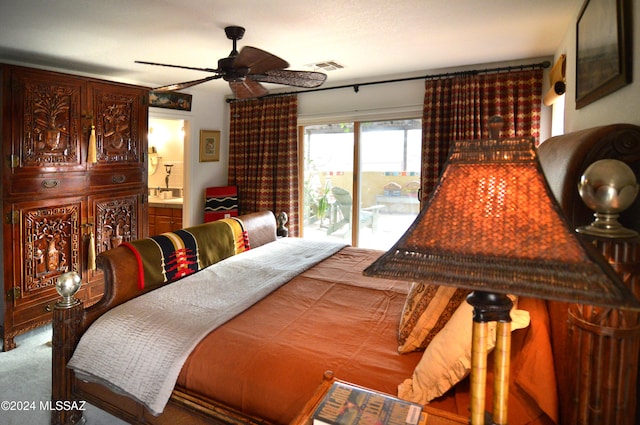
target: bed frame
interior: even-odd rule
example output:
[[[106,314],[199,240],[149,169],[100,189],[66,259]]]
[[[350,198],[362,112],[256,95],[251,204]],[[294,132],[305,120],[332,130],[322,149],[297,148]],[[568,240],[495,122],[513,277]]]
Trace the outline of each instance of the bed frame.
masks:
[[[211,400],[204,399],[177,387],[162,415],[154,417],[140,404],[127,397],[116,394],[97,384],[86,383],[76,379],[73,372],[65,367],[84,331],[98,317],[106,311],[144,292],[138,291],[136,285],[127,286],[124,282],[135,280],[137,265],[132,257],[120,258],[110,251],[98,256],[98,265],[105,274],[105,295],[100,302],[86,309],[80,304],[67,308],[56,307],[53,312],[53,364],[52,401],[84,400],[130,423],[147,424],[269,424],[262,419],[249,416]],[[630,318],[632,327],[622,331],[626,343],[636,347],[635,355],[622,353],[620,376],[627,376],[627,385],[619,390],[610,391],[611,382],[601,376],[582,381],[575,365],[595,361],[584,356],[576,358],[577,344],[584,343],[585,339],[575,338],[585,331],[569,322],[569,305],[565,303],[547,302],[551,321],[552,340],[560,400],[560,423],[576,423],[606,399],[613,397],[619,417],[625,419],[616,423],[640,423],[636,414],[636,394],[638,382],[638,347],[640,318],[636,315]],[[627,124],[615,124],[571,133],[546,140],[539,148],[539,158],[553,192],[572,225],[577,227],[592,222],[592,212],[582,203],[575,186],[584,171],[595,160],[606,158],[619,159],[628,163],[640,177],[640,127]],[[611,244],[626,247],[624,279],[640,298],[640,239],[604,241],[605,250],[611,250]],[[257,246],[276,239],[276,220],[269,211],[242,216],[243,223],[251,236],[251,246]],[[83,412],[76,410],[52,411],[51,423],[68,425],[80,423]],[[621,223],[640,231],[640,199],[621,216]],[[620,337],[611,338],[606,331],[599,334],[600,341],[614,346]],[[607,259],[613,262],[620,260],[615,254]],[[595,362],[605,361],[597,353]]]

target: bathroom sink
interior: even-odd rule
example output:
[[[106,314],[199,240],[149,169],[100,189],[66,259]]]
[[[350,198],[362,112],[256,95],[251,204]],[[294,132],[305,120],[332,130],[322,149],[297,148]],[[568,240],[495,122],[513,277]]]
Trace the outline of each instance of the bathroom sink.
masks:
[[[155,196],[149,196],[148,198],[148,202],[151,203],[173,204],[182,204],[183,202],[183,198],[181,197],[170,198],[166,198]]]
[[[163,199],[159,201],[165,203],[178,204],[182,204],[183,202],[183,198],[179,197],[180,198],[176,197],[177,198]]]

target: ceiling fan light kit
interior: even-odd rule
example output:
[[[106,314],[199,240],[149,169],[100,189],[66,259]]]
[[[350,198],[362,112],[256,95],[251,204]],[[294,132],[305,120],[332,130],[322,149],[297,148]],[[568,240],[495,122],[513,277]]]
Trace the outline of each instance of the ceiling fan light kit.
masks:
[[[310,88],[320,87],[326,79],[326,74],[320,72],[287,70],[290,63],[266,51],[250,46],[244,46],[238,53],[237,46],[237,41],[243,38],[245,28],[237,26],[227,26],[225,30],[226,36],[233,41],[232,50],[228,57],[219,59],[217,69],[201,68],[142,61],[135,61],[141,64],[171,67],[213,73],[215,74],[205,78],[153,88],[157,92],[163,92],[180,90],[220,78],[228,82],[235,97],[239,99],[248,99],[266,95],[268,91],[261,83],[279,84],[297,87]]]

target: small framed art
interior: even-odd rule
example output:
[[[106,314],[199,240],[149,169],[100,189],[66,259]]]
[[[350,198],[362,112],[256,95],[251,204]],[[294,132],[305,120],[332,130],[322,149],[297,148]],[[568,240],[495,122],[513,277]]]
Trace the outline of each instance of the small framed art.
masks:
[[[203,162],[220,161],[220,131],[216,130],[200,130],[200,150],[199,161]]]

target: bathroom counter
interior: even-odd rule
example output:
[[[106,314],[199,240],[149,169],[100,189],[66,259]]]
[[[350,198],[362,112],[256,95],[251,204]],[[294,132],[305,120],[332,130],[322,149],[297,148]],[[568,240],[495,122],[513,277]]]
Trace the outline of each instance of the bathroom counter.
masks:
[[[177,198],[164,198],[153,196],[148,196],[148,204],[150,207],[173,208],[182,208],[183,204],[183,197]]]

